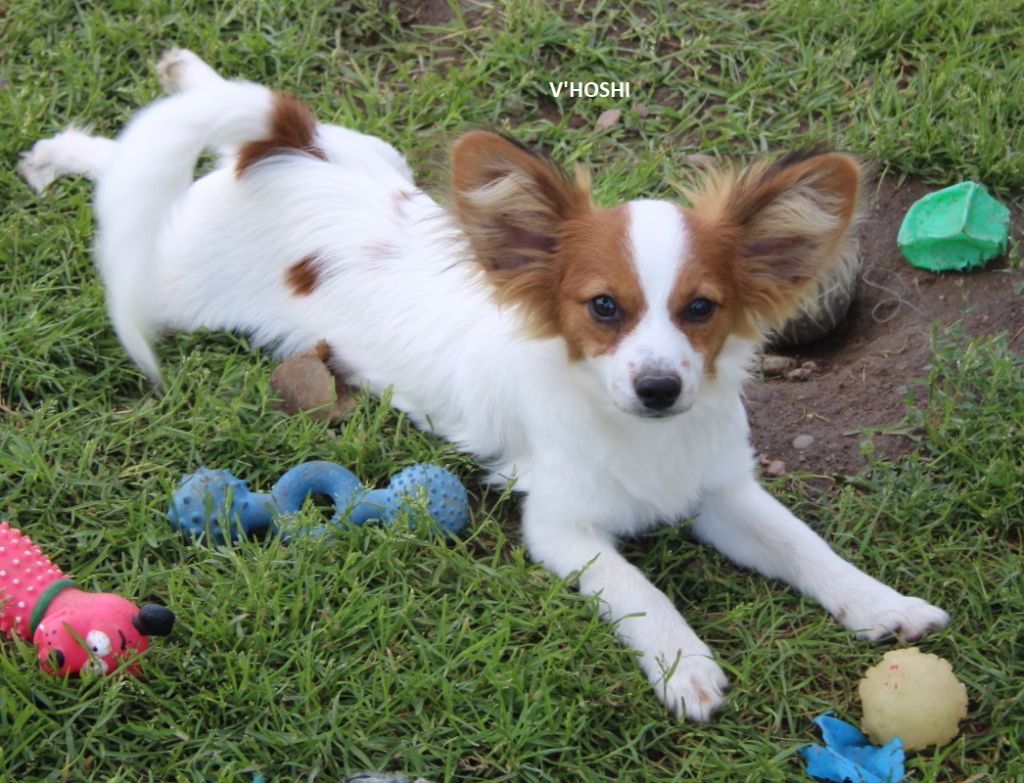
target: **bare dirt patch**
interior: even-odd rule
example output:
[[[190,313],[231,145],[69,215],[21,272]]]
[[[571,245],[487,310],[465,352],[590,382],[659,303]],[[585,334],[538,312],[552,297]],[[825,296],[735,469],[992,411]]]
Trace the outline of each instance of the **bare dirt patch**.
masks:
[[[904,213],[915,200],[936,188],[911,180],[898,187],[895,178],[884,178],[869,197],[867,216],[860,230],[864,269],[850,313],[834,334],[816,343],[783,353],[796,358],[798,366],[809,359],[817,367],[804,380],[766,379],[748,385],[748,407],[755,446],[764,464],[783,462],[786,471],[805,470],[822,475],[855,473],[866,464],[859,447],[866,428],[874,428],[901,420],[905,412],[906,395],[927,372],[933,323],[946,327],[959,321],[969,336],[1009,331],[1013,348],[1024,347],[1024,293],[1014,293],[1024,276],[1005,259],[997,259],[980,271],[933,273],[914,268],[902,257],[895,240]],[[891,459],[909,452],[912,442],[902,435],[877,433],[872,436],[875,452]],[[1015,213],[1013,235],[1019,243],[1024,232],[1022,216]],[[808,447],[795,448],[792,440],[803,435],[814,439]]]

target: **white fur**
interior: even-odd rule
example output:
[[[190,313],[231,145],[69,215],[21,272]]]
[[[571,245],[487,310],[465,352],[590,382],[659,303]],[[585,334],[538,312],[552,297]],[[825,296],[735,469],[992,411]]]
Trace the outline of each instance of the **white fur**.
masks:
[[[58,177],[67,174],[82,174],[97,180],[118,147],[114,141],[89,135],[83,131],[72,127],[52,138],[38,141],[31,154],[24,157],[17,167],[18,172],[37,193],[41,193]]]
[[[915,598],[906,598],[852,567],[759,486],[755,477],[740,389],[755,346],[733,337],[726,341],[713,377],[703,377],[702,358],[670,321],[665,305],[678,265],[685,262],[687,240],[680,220],[664,220],[676,207],[660,202],[632,202],[629,241],[650,312],[610,359],[570,362],[561,339],[527,339],[514,309],[497,307],[456,223],[435,201],[412,187],[407,165],[389,144],[342,129],[321,125],[316,134],[329,162],[288,154],[259,163],[239,179],[225,166],[191,185],[193,165],[204,147],[223,150],[265,133],[271,93],[253,84],[225,81],[192,54],[174,49],[160,64],[165,86],[181,93],[141,111],[116,142],[84,142],[76,134],[38,143],[22,164],[22,171],[63,173],[73,169],[98,178],[99,258],[115,326],[131,356],[153,379],[159,376],[148,340],[160,329],[236,328],[284,355],[327,339],[338,370],[377,393],[392,386],[394,405],[491,466],[497,480],[513,476],[524,493],[523,534],[531,555],[558,576],[577,579],[581,592],[600,596],[602,610],[624,642],[638,651],[639,664],[673,713],[705,721],[722,702],[726,678],[707,648],[664,595],[616,551],[615,538],[696,514],[695,534],[741,564],[786,581],[820,602],[850,629],[872,639],[894,630],[911,639],[947,622],[946,613]],[[645,365],[673,369],[683,378],[684,392],[673,415],[652,419],[630,414],[613,397],[631,386],[629,375]],[[283,283],[286,268],[309,253],[330,261],[322,283],[308,296],[297,296]]]

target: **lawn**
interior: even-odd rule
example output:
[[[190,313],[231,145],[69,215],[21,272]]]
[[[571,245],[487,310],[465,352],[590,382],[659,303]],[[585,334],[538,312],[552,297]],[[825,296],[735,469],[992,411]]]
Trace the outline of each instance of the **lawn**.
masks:
[[[90,188],[84,180],[61,180],[40,200],[13,173],[20,151],[73,122],[113,134],[135,108],[159,94],[152,64],[170,44],[192,48],[221,71],[290,90],[312,104],[321,118],[382,136],[407,153],[420,181],[443,196],[446,147],[466,126],[498,128],[568,164],[587,162],[599,201],[674,193],[694,152],[732,158],[819,144],[851,149],[887,171],[940,183],[977,177],[1018,210],[1024,204],[1023,3],[1016,0],[811,0],[466,4],[445,16],[441,4],[242,0],[238,3],[21,0],[0,6],[0,511],[86,587],[166,602],[178,615],[175,633],[152,644],[142,676],[60,680],[39,672],[29,644],[0,642],[0,781],[337,781],[360,769],[411,773],[436,781],[803,781],[797,748],[817,739],[810,718],[828,709],[858,721],[857,679],[889,646],[858,642],[811,603],[696,546],[681,528],[666,529],[627,549],[716,651],[733,684],[728,705],[709,726],[681,723],[664,713],[632,659],[590,603],[529,562],[517,537],[515,496],[479,489],[475,465],[447,445],[420,433],[385,403],[364,397],[350,420],[336,426],[277,412],[267,384],[273,362],[233,335],[173,336],[159,348],[170,388],[157,396],[127,361],[109,325],[91,254]],[[973,338],[939,332],[925,394],[898,425],[916,439],[914,452],[897,463],[878,462],[821,494],[807,475],[776,481],[775,489],[859,567],[951,611],[953,623],[921,646],[950,660],[972,699],[960,738],[909,759],[907,781],[1023,781],[1024,777],[1022,499],[1024,495],[1024,365],[1007,335]],[[463,539],[448,544],[419,529],[344,528],[328,541],[248,542],[221,548],[184,544],[163,517],[179,476],[201,465],[226,468],[264,490],[288,467],[307,459],[334,459],[376,485],[405,464],[429,459],[453,468],[470,487],[476,511]],[[551,97],[548,81],[630,81],[630,99]],[[624,111],[611,129],[594,128],[609,107]]]

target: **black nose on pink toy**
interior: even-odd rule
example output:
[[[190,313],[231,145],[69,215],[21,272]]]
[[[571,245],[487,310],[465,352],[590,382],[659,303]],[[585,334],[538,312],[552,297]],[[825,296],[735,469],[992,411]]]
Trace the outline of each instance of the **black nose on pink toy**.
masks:
[[[659,375],[655,376],[639,376],[634,385],[637,396],[646,408],[653,411],[663,411],[672,406],[678,398],[682,389],[681,379],[675,375]]]
[[[147,636],[166,636],[171,633],[175,618],[173,612],[165,607],[155,604],[144,604],[132,619],[132,623],[139,632]]]

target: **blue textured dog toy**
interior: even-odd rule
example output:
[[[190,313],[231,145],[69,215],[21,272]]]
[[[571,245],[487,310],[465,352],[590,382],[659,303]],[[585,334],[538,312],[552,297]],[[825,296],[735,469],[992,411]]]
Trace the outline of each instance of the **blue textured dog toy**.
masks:
[[[275,484],[270,494],[276,501],[281,513],[293,513],[299,511],[306,498],[313,493],[330,497],[335,507],[335,513],[329,522],[336,524],[342,521],[347,513],[354,508],[365,488],[353,473],[340,465],[326,461],[311,461],[299,465],[285,472]]]
[[[270,494],[250,492],[246,483],[226,470],[201,468],[195,472],[187,475],[180,481],[167,514],[171,522],[183,532],[197,539],[206,534],[214,544],[223,544],[228,539],[236,541],[242,530],[248,537],[277,531],[272,519],[279,513],[274,499]]]
[[[448,534],[457,534],[469,520],[468,496],[463,486],[451,472],[439,466],[427,464],[414,464],[394,475],[386,489],[367,490],[349,469],[328,461],[314,461],[298,465],[281,476],[270,493],[252,493],[245,482],[225,470],[201,469],[182,478],[173,496],[167,515],[172,524],[195,539],[205,535],[215,544],[236,541],[243,532],[248,538],[276,533],[275,516],[297,512],[310,494],[329,496],[336,509],[329,523],[336,526],[347,519],[358,525],[374,519],[389,525],[395,521],[401,508],[421,497],[425,499],[428,515]],[[323,535],[327,529],[324,525],[302,531],[313,536]]]

